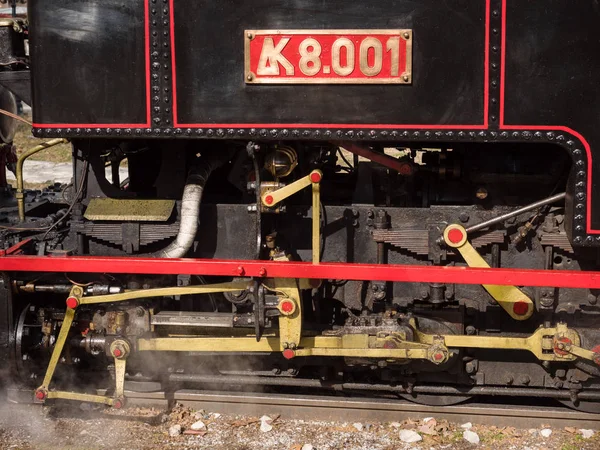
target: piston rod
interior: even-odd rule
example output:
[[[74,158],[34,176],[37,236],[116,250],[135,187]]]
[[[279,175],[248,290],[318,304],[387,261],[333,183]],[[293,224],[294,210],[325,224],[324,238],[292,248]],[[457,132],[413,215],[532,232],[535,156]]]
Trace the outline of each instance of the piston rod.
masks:
[[[559,201],[566,199],[566,193],[563,192],[531,204],[521,208],[486,221],[473,225],[466,229],[466,233],[470,233],[481,230],[516,216]]]

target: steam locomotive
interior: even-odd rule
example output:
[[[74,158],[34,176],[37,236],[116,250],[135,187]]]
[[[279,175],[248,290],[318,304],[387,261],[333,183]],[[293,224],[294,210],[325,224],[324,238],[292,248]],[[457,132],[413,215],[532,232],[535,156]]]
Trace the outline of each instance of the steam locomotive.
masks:
[[[35,402],[65,399],[122,407],[135,388],[168,390],[178,386],[274,386],[284,389],[388,392],[423,404],[450,405],[482,394],[550,398],[583,411],[600,412],[600,271],[600,197],[595,188],[600,177],[597,77],[600,66],[599,3],[595,1],[438,0],[368,2],[352,0],[197,0],[30,0],[27,19],[0,20],[0,79],[3,114],[12,112],[15,95],[33,108],[33,135],[47,142],[9,161],[18,176],[16,190],[4,183],[0,209],[0,354],[9,378],[21,384]],[[70,184],[41,190],[25,190],[22,167],[27,157],[66,140],[72,144],[73,177]],[[11,148],[14,120],[7,115],[0,124],[5,148]]]

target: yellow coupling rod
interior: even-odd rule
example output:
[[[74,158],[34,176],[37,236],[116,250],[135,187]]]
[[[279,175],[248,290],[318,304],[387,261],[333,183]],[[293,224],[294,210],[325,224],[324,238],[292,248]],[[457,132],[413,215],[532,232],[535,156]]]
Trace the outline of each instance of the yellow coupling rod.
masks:
[[[66,139],[61,138],[57,138],[38,145],[23,153],[18,159],[16,167],[16,172],[17,190],[16,195],[18,206],[19,220],[24,223],[25,219],[25,208],[23,188],[24,181],[23,180],[23,165],[26,159],[27,159],[34,154],[51,147],[68,142]]]

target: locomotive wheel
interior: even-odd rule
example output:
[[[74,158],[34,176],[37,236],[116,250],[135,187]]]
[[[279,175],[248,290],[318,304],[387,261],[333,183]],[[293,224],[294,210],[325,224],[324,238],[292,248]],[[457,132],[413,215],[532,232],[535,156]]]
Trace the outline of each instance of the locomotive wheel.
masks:
[[[578,401],[575,403],[570,400],[559,400],[562,404],[570,408],[578,411],[587,413],[600,414],[600,403],[596,402],[584,401]]]
[[[46,360],[37,358],[40,354],[39,349],[41,338],[41,326],[36,323],[36,319],[37,309],[28,304],[22,311],[18,319],[15,329],[15,335],[14,339],[15,345],[15,366],[19,380],[33,380],[42,373],[41,371]]]
[[[398,394],[403,398],[414,403],[429,406],[450,406],[459,404],[468,401],[472,397],[468,396],[440,395],[432,394],[420,394],[414,393],[410,394]]]
[[[412,392],[414,393],[403,393],[398,396],[415,403],[430,406],[449,406],[459,404],[469,400],[472,396],[460,395],[445,395],[418,393]],[[434,317],[419,317],[418,319],[420,327],[430,333],[435,334],[441,334],[450,332],[452,334],[456,334],[456,330],[449,328],[441,321]],[[454,360],[458,360],[458,358],[454,358]]]

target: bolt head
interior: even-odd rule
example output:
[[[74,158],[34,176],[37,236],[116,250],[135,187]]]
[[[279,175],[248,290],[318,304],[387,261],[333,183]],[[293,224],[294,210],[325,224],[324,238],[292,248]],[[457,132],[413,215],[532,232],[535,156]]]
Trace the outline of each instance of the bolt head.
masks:
[[[572,342],[568,337],[564,336],[556,339],[554,345],[554,353],[560,356],[564,356],[568,354],[569,348],[572,343]]]
[[[400,175],[404,176],[408,176],[412,175],[413,171],[412,167],[410,164],[406,163],[402,164],[401,164],[398,171]]]
[[[123,355],[123,351],[119,348],[118,347],[113,350],[113,356],[117,358],[121,357]]]
[[[270,195],[269,195],[265,197],[265,203],[268,205],[272,205],[274,201],[273,197]]]
[[[476,198],[478,198],[480,200],[484,200],[488,197],[488,193],[487,189],[483,188],[479,188],[476,192]]]
[[[71,309],[76,309],[79,305],[79,300],[75,297],[71,296],[67,298],[66,303],[67,307]]]
[[[288,360],[293,358],[295,357],[295,353],[294,350],[288,348],[283,351],[283,357]]]
[[[320,173],[318,172],[313,172],[312,174],[311,172],[310,178],[311,182],[316,183],[320,183],[322,179],[322,177]]]
[[[527,302],[523,301],[518,301],[513,304],[513,311],[515,315],[522,316],[526,315],[529,310],[529,305]]]
[[[265,277],[267,274],[267,270],[264,268],[260,268],[259,271],[259,276],[261,277]]]
[[[393,340],[388,340],[387,342],[386,340],[383,346],[384,349],[395,349],[398,347],[396,343],[397,342],[391,341]]]
[[[35,396],[37,400],[42,401],[46,399],[47,395],[47,393],[43,390],[40,389],[35,392]]]
[[[243,266],[238,266],[236,271],[239,276],[243,276],[245,274],[245,270]]]
[[[448,240],[453,244],[459,244],[465,237],[465,235],[463,231],[457,228],[452,228],[448,233]]]
[[[293,312],[294,308],[294,305],[292,301],[286,300],[281,303],[281,310],[285,313],[289,313]]]

